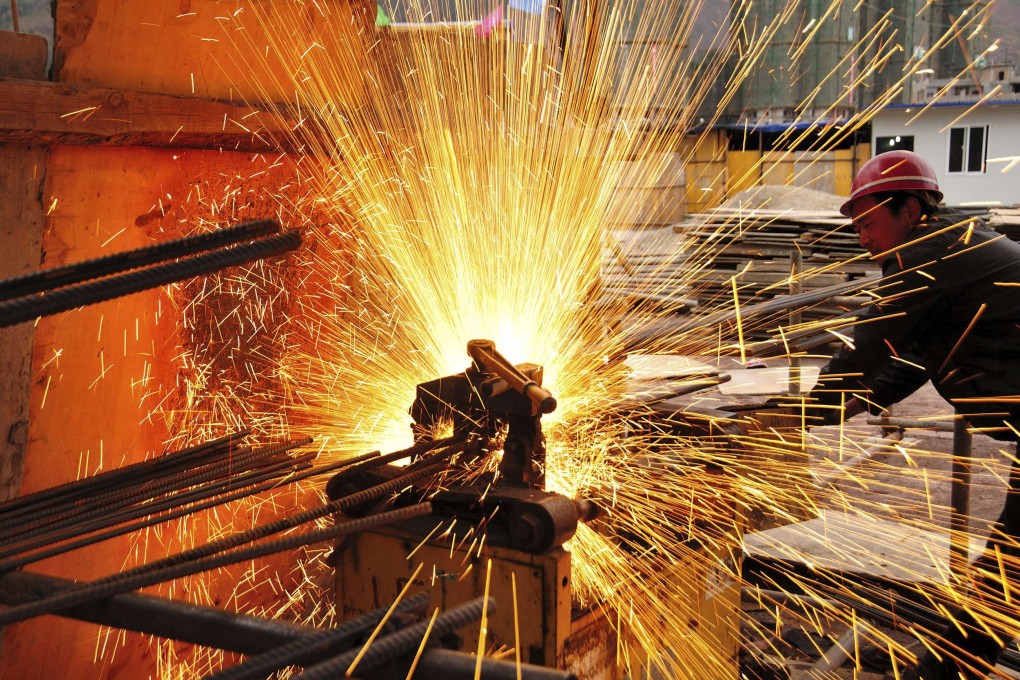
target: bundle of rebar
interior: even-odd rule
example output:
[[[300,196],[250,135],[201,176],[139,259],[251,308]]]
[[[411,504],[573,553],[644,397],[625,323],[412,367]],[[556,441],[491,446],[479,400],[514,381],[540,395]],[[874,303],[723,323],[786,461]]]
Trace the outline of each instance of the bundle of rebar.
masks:
[[[308,438],[254,450],[233,448],[239,435],[232,435],[167,456],[13,501],[0,509],[0,522],[11,532],[0,545],[6,554],[16,556],[27,549],[35,523],[27,508],[46,508],[60,502],[53,499],[74,500],[95,492],[104,499],[100,507],[64,512],[53,511],[55,531],[81,531],[82,521],[89,529],[99,522],[106,526],[125,521],[119,509],[104,517],[103,510],[119,503],[128,505],[152,492],[164,494],[169,487],[199,478],[210,493],[206,501],[173,510],[173,514],[196,511],[236,495],[218,493],[226,486],[246,485],[236,493],[249,495],[261,490],[266,482],[256,483],[258,468],[233,476],[241,464],[272,470],[264,473],[277,475],[267,483],[278,486],[347,468],[356,473],[399,458],[419,457],[398,477],[297,513],[95,581],[79,583],[48,598],[0,611],[0,626],[194,574],[315,543],[330,541],[343,535],[407,519],[431,511],[428,502],[379,513],[267,542],[256,541],[394,494],[412,483],[429,478],[444,468],[446,459],[464,450],[464,438],[457,437],[427,442],[382,457],[376,451],[353,459],[313,466],[308,462],[315,452],[279,460],[288,450],[309,443]],[[82,540],[93,542],[140,527],[138,523],[128,523],[89,537],[45,548],[45,556],[82,546]],[[0,570],[8,570],[42,558],[39,552],[0,561]],[[147,498],[133,512],[148,513],[154,498]],[[166,522],[168,514],[146,518],[145,523]],[[190,487],[182,492],[189,503],[195,498]],[[206,469],[222,471],[219,480]],[[191,467],[184,473],[177,469],[184,464]]]
[[[253,449],[240,444],[248,432],[240,431],[208,442],[8,501],[0,506],[0,571],[6,571],[49,557],[188,514],[204,508],[255,493],[267,483],[278,484],[280,479],[310,467],[315,452],[291,455],[291,450],[309,443],[307,438]]]
[[[280,233],[281,226],[274,220],[255,220],[212,232],[204,233],[0,281],[0,328],[176,282],[294,250],[301,244],[301,234],[295,231]]]

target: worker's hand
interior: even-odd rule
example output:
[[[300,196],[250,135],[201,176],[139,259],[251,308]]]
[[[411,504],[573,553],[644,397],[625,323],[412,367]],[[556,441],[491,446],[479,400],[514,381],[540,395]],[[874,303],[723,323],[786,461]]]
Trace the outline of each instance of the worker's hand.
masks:
[[[843,420],[847,420],[865,411],[867,406],[862,401],[855,397],[853,397],[845,403]]]
[[[835,425],[840,423],[847,417],[845,408],[841,409],[838,404],[833,405],[827,397],[832,398],[832,394],[815,395],[809,394],[804,397],[804,425],[805,429],[822,426]]]

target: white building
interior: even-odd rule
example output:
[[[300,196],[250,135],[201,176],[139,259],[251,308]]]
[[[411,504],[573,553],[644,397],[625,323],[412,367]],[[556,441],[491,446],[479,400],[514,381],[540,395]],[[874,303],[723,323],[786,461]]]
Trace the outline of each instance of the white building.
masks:
[[[927,105],[889,105],[876,114],[872,123],[872,150],[874,154],[894,149],[913,150],[928,159],[938,175],[947,205],[987,204],[1020,205],[1020,99],[995,100],[981,104],[970,102],[939,102]]]

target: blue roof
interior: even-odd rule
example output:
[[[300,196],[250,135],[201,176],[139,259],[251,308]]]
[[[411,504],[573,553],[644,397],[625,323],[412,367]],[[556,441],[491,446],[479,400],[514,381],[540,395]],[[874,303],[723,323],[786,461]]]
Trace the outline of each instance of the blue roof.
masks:
[[[826,130],[846,124],[847,121],[841,119],[834,121],[802,121],[786,123],[761,123],[753,124],[729,123],[712,125],[711,129],[721,129],[740,132],[783,133],[790,130],[803,131],[811,129]],[[697,126],[702,129],[706,126]]]
[[[929,107],[933,108],[948,107],[972,107],[977,105],[984,106],[1013,105],[1020,105],[1020,99],[991,99],[980,103],[975,101],[959,102],[954,101],[927,103],[887,104],[883,109],[897,109],[920,108]]]

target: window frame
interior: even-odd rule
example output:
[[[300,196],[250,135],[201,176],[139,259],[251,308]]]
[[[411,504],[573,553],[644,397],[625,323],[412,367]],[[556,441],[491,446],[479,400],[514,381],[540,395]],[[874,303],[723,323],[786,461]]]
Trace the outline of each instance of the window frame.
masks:
[[[953,175],[970,175],[975,176],[987,174],[987,160],[989,145],[990,124],[974,125],[958,126],[949,128],[946,138],[946,173]],[[971,168],[972,162],[971,145],[974,140],[976,131],[980,131],[982,148],[980,154],[980,166],[977,170]],[[961,165],[960,169],[953,169],[954,144],[953,138],[955,132],[963,132],[963,143],[960,149],[959,161]]]
[[[914,151],[915,147],[915,135],[902,135],[893,134],[882,136],[875,136],[874,141],[873,155],[892,150],[901,150]],[[889,140],[894,140],[896,144],[892,145],[888,144]],[[897,136],[901,139],[896,141]]]

